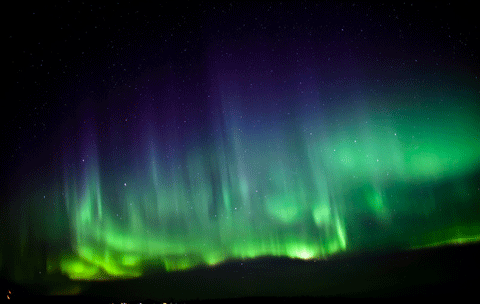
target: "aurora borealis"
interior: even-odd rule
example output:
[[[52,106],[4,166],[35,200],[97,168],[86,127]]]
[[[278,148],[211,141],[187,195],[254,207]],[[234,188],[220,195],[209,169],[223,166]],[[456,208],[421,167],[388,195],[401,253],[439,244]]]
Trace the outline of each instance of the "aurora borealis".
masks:
[[[246,259],[264,256],[282,256],[304,259],[320,258],[373,246],[377,250],[386,250],[390,247],[406,250],[439,242],[478,241],[480,232],[472,210],[477,210],[478,190],[463,179],[477,172],[480,153],[478,121],[469,107],[459,110],[453,101],[446,105],[439,105],[425,117],[421,109],[386,109],[382,114],[366,102],[350,117],[333,111],[316,119],[301,108],[285,113],[241,109],[242,95],[220,95],[210,133],[202,138],[203,129],[177,128],[182,122],[155,130],[148,118],[140,119],[131,134],[116,133],[124,148],[119,151],[108,142],[102,141],[93,115],[81,121],[79,141],[65,143],[57,181],[52,181],[44,198],[29,198],[53,202],[59,212],[44,216],[56,218],[46,237],[62,237],[57,233],[68,226],[73,252],[50,259],[50,270],[60,270],[72,279],[98,279],[141,276],[145,263],[168,271],[183,270],[200,265],[213,265],[232,259]],[[322,103],[313,101],[308,106],[321,109]],[[254,126],[248,117],[262,116]],[[146,109],[147,117],[156,111]],[[288,121],[277,116],[292,116]]]
[[[428,45],[415,50],[416,38],[400,40],[366,24],[354,8],[343,16],[321,21],[315,18],[303,22],[311,29],[297,32],[301,13],[289,5],[293,17],[277,8],[280,20],[261,24],[269,29],[258,34],[248,14],[230,23],[222,19],[226,31],[212,31],[219,26],[216,21],[189,20],[179,36],[193,46],[168,41],[170,33],[167,29],[150,34],[132,25],[107,44],[125,51],[114,62],[102,63],[95,58],[110,54],[107,50],[89,54],[89,60],[72,56],[66,65],[76,67],[66,75],[79,77],[79,81],[65,86],[52,79],[48,90],[58,92],[50,115],[51,128],[38,143],[34,143],[3,172],[11,172],[1,228],[8,233],[1,241],[0,260],[3,275],[16,282],[42,281],[44,276],[63,275],[72,280],[99,281],[138,278],[153,271],[168,273],[218,265],[229,261],[271,257],[314,260],[354,255],[358,252],[406,252],[423,248],[478,242],[480,238],[480,119],[477,71],[457,68],[466,64],[446,60],[448,42],[432,42],[444,56],[439,59],[425,55]],[[138,74],[117,77],[120,63],[125,70],[138,65]],[[130,45],[146,45],[139,37],[158,38],[139,51],[128,51]],[[226,34],[237,26],[251,28],[246,33]],[[105,72],[101,78],[92,76],[97,64]],[[398,25],[406,38],[416,32]],[[375,47],[381,36],[391,43]],[[26,116],[20,132],[32,122]],[[429,34],[442,35],[439,29],[429,29]],[[370,8],[374,17],[383,10]],[[99,45],[100,37],[88,45]],[[287,24],[281,31],[276,24]],[[333,6],[326,11],[338,12]]]

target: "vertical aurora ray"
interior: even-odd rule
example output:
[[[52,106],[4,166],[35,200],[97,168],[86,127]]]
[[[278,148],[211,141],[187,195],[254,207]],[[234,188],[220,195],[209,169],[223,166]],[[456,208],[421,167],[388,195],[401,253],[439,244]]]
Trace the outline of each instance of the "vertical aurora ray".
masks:
[[[149,125],[154,120],[143,119],[136,134],[122,134],[125,138],[122,149],[113,151],[108,140],[99,140],[101,133],[94,124],[82,130],[83,142],[65,147],[61,177],[51,184],[51,197],[64,211],[56,211],[59,218],[64,213],[70,232],[70,246],[47,256],[50,269],[60,271],[73,279],[88,280],[138,277],[152,268],[173,271],[190,269],[199,265],[215,265],[231,259],[248,259],[263,256],[272,256],[305,259],[322,258],[358,250],[388,250],[394,248],[405,250],[422,247],[478,241],[480,235],[478,209],[479,192],[470,179],[478,175],[480,168],[479,122],[469,105],[459,110],[454,104],[435,107],[425,116],[415,109],[389,109],[380,113],[372,106],[365,106],[355,115],[348,116],[339,111],[316,117],[295,108],[286,109],[297,114],[266,115],[241,107],[241,96],[220,96],[221,107],[211,125],[199,132],[172,127],[161,132]],[[55,240],[52,232],[46,239]]]
[[[177,155],[167,160],[157,146],[151,145],[127,172],[142,172],[135,177],[121,175],[130,182],[125,183],[115,175],[115,169],[101,163],[91,142],[87,148],[91,161],[85,168],[82,188],[78,188],[75,179],[64,178],[69,199],[65,202],[74,210],[71,215],[76,257],[63,256],[61,267],[72,279],[90,279],[105,277],[135,277],[142,274],[145,265],[155,265],[168,271],[187,269],[200,264],[213,265],[231,259],[264,256],[282,256],[305,259],[326,257],[340,252],[373,246],[393,244],[404,249],[452,240],[476,240],[480,232],[470,225],[462,225],[452,220],[452,225],[437,225],[446,216],[434,208],[448,202],[439,195],[439,187],[428,183],[448,183],[463,174],[477,170],[475,161],[480,155],[480,149],[475,144],[478,135],[467,112],[454,113],[449,124],[441,119],[442,113],[431,113],[434,122],[429,123],[417,117],[419,132],[408,131],[412,121],[405,122],[400,119],[390,119],[390,125],[384,125],[381,117],[369,116],[369,126],[363,126],[364,117],[359,117],[358,125],[342,123],[343,132],[336,132],[334,126],[317,135],[293,133],[301,138],[288,141],[282,131],[292,132],[296,127],[263,129],[256,136],[234,119],[235,106],[230,103],[230,110],[224,108],[224,120],[216,129],[225,131],[214,133],[214,146],[199,146],[185,153],[182,161]],[[404,228],[415,229],[415,225],[403,222],[417,211],[419,221],[432,221],[422,237],[412,231],[399,235],[394,232]],[[102,178],[102,172],[114,173],[110,178]],[[110,197],[103,195],[103,188],[109,188]],[[299,154],[298,145],[303,145],[304,154]],[[470,194],[472,189],[462,191]],[[452,127],[457,133],[452,136]]]

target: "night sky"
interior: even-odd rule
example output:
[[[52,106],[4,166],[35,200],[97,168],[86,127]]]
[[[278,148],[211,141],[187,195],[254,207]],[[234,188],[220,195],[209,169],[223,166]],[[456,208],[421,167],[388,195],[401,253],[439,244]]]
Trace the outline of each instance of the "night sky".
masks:
[[[145,278],[155,273],[162,277],[206,271],[220,267],[237,279],[238,265],[268,258],[270,270],[291,260],[328,265],[328,259],[358,257],[360,253],[395,254],[434,248],[454,247],[480,241],[480,140],[478,24],[473,8],[458,2],[431,5],[407,2],[379,4],[300,1],[251,3],[235,2],[164,2],[147,4],[122,2],[106,5],[94,2],[70,1],[53,4],[8,4],[4,41],[6,94],[1,117],[2,129],[0,275],[11,283],[50,286],[44,294],[85,294],[84,287],[49,288],[54,280],[77,283]],[[170,296],[178,298],[238,297],[235,293],[181,294],[182,284]],[[242,296],[272,295],[252,286],[244,288]],[[315,287],[300,290],[295,295],[309,295]]]

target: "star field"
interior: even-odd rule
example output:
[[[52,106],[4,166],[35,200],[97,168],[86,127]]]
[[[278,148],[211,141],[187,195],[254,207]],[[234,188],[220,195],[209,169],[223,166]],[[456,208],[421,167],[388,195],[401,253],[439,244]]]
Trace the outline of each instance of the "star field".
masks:
[[[0,240],[1,276],[18,283],[37,282],[56,275],[73,280],[107,280],[142,277],[154,270],[167,273],[221,265],[233,261],[272,257],[315,261],[365,252],[407,252],[421,248],[479,242],[480,146],[478,28],[472,9],[456,3],[428,4],[404,2],[389,3],[271,2],[252,3],[230,2],[117,3],[108,5],[76,1],[25,7],[10,3],[6,42],[7,92],[2,120],[4,214],[0,228],[8,235]]]

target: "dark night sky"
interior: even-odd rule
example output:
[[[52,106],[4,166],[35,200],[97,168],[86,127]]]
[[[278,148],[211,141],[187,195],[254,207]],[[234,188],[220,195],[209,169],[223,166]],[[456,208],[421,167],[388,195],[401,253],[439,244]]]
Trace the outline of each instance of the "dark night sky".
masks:
[[[197,101],[185,100],[184,103],[202,103],[208,93],[213,64],[233,69],[241,67],[245,74],[260,61],[264,61],[264,69],[275,69],[277,80],[285,80],[287,85],[294,81],[291,72],[311,69],[311,73],[321,74],[323,89],[328,90],[328,83],[335,83],[346,77],[358,77],[363,88],[374,86],[387,86],[396,79],[421,83],[421,74],[457,73],[465,76],[465,80],[478,87],[478,25],[469,4],[460,2],[433,4],[402,2],[380,4],[323,2],[263,2],[258,3],[214,2],[180,2],[153,4],[123,2],[106,5],[78,1],[56,2],[58,3],[24,5],[17,3],[8,4],[8,23],[5,30],[6,92],[6,106],[2,112],[4,156],[15,164],[32,156],[31,151],[42,151],[58,133],[58,129],[76,117],[80,103],[90,98],[100,112],[107,115],[117,107],[125,118],[134,117],[138,93],[145,93],[134,86],[149,77],[172,77],[167,81],[178,88],[196,88]],[[108,101],[109,92],[119,88],[121,96],[112,101]]]
[[[469,2],[391,2],[283,1],[267,2],[139,1],[104,4],[86,1],[53,1],[29,3],[10,1],[4,9],[5,95],[0,116],[2,127],[0,188],[5,209],[0,228],[19,232],[0,240],[0,247],[14,249],[0,251],[0,270],[22,280],[37,275],[46,256],[72,278],[92,278],[68,265],[83,262],[97,273],[114,273],[105,260],[93,267],[85,254],[88,249],[123,255],[123,248],[114,247],[122,240],[115,229],[126,229],[126,235],[136,240],[162,220],[162,230],[148,240],[155,247],[166,271],[182,268],[169,255],[184,254],[170,251],[178,235],[186,235],[187,243],[194,243],[202,227],[208,231],[204,245],[186,245],[185,268],[204,263],[212,265],[230,258],[276,255],[302,258],[349,249],[432,245],[452,240],[457,223],[468,220],[463,237],[478,238],[477,214],[480,188],[466,176],[478,175],[478,107],[480,88],[479,27],[476,9]],[[152,249],[144,244],[125,264],[126,274],[136,273],[137,262]],[[252,233],[267,244],[273,234],[286,247],[258,247]],[[47,248],[41,257],[31,258],[36,251],[35,243]],[[238,233],[245,237],[245,248],[232,241]],[[217,219],[227,214],[237,214],[238,222]],[[114,222],[112,230],[101,230],[104,221]],[[62,255],[60,247],[79,256]],[[462,208],[447,202],[452,196]],[[14,266],[2,267],[15,257]],[[157,210],[161,220],[154,218],[152,210]],[[159,202],[162,195],[172,201]],[[93,234],[102,236],[91,243]],[[322,240],[321,246],[311,240]]]

